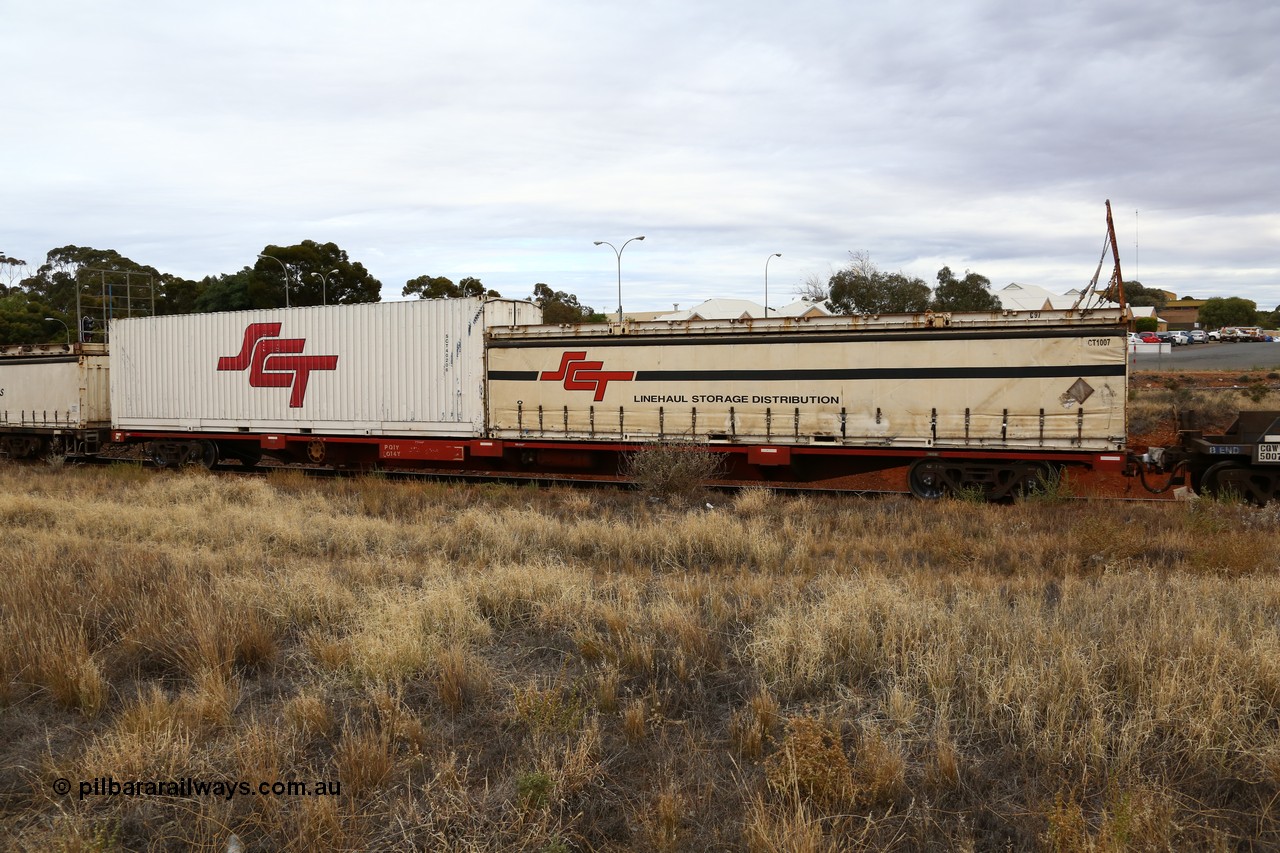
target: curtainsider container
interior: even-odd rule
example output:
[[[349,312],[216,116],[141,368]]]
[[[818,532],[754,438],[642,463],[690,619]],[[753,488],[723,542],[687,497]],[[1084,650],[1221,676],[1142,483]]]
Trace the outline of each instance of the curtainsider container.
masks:
[[[111,325],[111,389],[115,430],[194,433],[420,437],[481,435],[485,427],[483,383],[486,328],[541,321],[540,309],[530,303],[506,300],[446,299],[141,318],[116,320]]]
[[[0,451],[12,457],[28,457],[54,450],[61,452],[95,452],[103,433],[110,425],[108,359],[101,345],[82,344],[0,347]]]
[[[488,370],[490,436],[504,439],[649,441],[660,439],[734,444],[888,448],[1110,451],[1125,447],[1127,356],[1123,313],[1116,311],[1001,312],[977,315],[910,315],[884,318],[830,317],[794,320],[635,323],[625,327],[577,327],[572,334],[550,326],[495,331],[491,336]]]

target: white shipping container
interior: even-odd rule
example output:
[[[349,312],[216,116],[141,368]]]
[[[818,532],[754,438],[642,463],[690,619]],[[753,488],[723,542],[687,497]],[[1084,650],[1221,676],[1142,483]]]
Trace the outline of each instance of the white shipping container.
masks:
[[[106,355],[68,354],[53,355],[0,355],[0,426],[8,426],[67,429],[106,428],[110,422],[108,387],[109,364]]]
[[[272,432],[354,435],[479,436],[484,430],[483,385],[485,323],[505,326],[540,321],[540,310],[531,304],[473,299],[449,299],[267,310],[115,320],[111,326],[111,386],[114,428],[133,431]]]

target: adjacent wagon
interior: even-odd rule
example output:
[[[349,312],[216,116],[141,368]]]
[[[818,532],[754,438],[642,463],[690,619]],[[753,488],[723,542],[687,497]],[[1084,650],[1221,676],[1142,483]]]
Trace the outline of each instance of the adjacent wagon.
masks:
[[[7,346],[0,349],[0,453],[11,458],[30,458],[53,454],[94,454],[105,443],[110,427],[110,412],[108,388],[108,358],[102,345],[70,343],[27,346]]]

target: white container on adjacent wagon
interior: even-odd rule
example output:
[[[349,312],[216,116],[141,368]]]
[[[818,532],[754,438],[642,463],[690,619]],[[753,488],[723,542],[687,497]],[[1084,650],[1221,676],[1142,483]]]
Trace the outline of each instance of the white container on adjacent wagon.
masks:
[[[540,322],[540,309],[528,302],[469,298],[261,310],[114,320],[111,325],[111,390],[114,428],[134,431],[265,432],[384,436],[481,436],[484,431],[484,341],[486,328]]]
[[[109,426],[110,406],[108,394],[108,360],[100,346],[78,345],[74,348],[61,345],[5,348],[0,354],[0,427],[55,429],[89,429]]]

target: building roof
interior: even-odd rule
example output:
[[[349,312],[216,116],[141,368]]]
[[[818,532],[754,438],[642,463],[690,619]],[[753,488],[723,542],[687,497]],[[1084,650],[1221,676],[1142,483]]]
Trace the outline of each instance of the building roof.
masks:
[[[1073,308],[1083,292],[1079,289],[1073,289],[1061,294],[1054,293],[1038,285],[1012,283],[994,292],[995,296],[1000,299],[1002,308],[1009,310],[1065,310]],[[1089,307],[1095,308],[1104,307],[1114,307],[1116,304],[1095,295],[1089,302]]]
[[[764,306],[751,300],[737,299],[710,299],[690,309],[658,314],[653,319],[667,321],[694,320],[750,319],[762,318],[766,315]],[[831,313],[820,303],[800,300],[781,307],[770,307],[768,313],[769,317],[799,317],[827,315]]]

